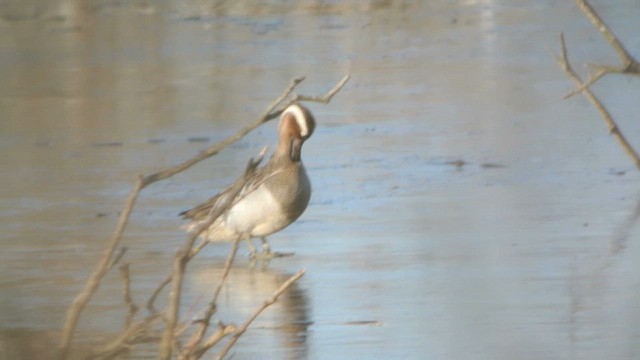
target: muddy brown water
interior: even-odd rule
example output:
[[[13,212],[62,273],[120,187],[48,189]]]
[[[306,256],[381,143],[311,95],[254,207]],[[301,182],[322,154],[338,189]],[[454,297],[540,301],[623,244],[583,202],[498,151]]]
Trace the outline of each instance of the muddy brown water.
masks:
[[[306,268],[307,273],[278,303],[264,313],[234,347],[235,359],[637,359],[640,355],[640,283],[638,231],[640,192],[637,172],[585,99],[560,100],[572,88],[550,55],[562,30],[579,71],[584,63],[616,63],[616,56],[571,2],[539,1],[347,1],[219,2],[213,6],[195,1],[178,5],[168,2],[0,2],[0,225],[0,357],[16,359],[47,358],[47,351],[55,348],[66,309],[92,270],[137,174],[157,171],[187,158],[253,120],[294,76],[307,75],[298,92],[318,95],[349,72],[353,79],[328,105],[309,104],[320,124],[303,152],[315,191],[305,216],[270,240],[275,250],[296,252],[295,256],[272,261],[267,268],[249,267],[244,246],[220,301],[220,320],[239,323],[297,269]],[[274,140],[275,124],[268,124],[213,158],[173,178],[144,190],[125,236],[136,301],[142,302],[165,274],[174,252],[184,239],[177,214],[223,188],[241,172],[247,159]],[[124,322],[120,280],[116,272],[108,276],[79,322],[78,342],[91,343],[115,334]],[[193,319],[215,287],[228,246],[210,246],[190,266],[182,315]],[[634,144],[640,144],[640,126],[637,117],[638,80],[610,76],[594,86]],[[594,5],[632,51],[640,44],[636,26],[640,8],[634,0],[614,2],[594,1]],[[153,357],[151,348],[132,357]]]

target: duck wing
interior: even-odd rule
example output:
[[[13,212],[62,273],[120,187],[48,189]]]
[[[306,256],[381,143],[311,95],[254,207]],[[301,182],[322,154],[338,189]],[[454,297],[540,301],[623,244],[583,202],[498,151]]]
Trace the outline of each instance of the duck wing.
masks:
[[[269,163],[263,167],[258,169],[257,168],[263,158],[265,148],[257,159],[251,159],[248,164],[244,175],[239,178],[231,185],[221,192],[212,197],[206,201],[188,210],[184,211],[178,215],[184,219],[202,220],[218,210],[222,207],[227,207],[231,205],[236,201],[257,188],[270,174],[269,167]]]

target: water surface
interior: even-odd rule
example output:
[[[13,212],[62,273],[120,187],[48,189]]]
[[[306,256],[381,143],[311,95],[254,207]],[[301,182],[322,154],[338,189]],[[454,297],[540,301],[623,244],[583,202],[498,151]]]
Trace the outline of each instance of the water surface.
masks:
[[[365,0],[353,2],[220,2],[212,7],[195,1],[182,4],[96,1],[80,6],[72,2],[0,3],[0,178],[1,240],[0,351],[8,358],[34,358],[55,347],[66,309],[92,271],[137,174],[154,172],[182,161],[256,118],[294,76],[308,76],[298,92],[315,95],[329,88],[348,72],[353,78],[329,105],[309,104],[320,124],[303,153],[315,189],[309,209],[297,223],[270,238],[275,250],[296,252],[294,257],[273,260],[267,269],[249,267],[244,246],[220,302],[220,320],[239,323],[289,276],[304,266],[308,273],[243,336],[234,349],[236,359],[278,359],[377,358],[444,359],[637,358],[640,315],[637,230],[640,196],[637,172],[585,99],[560,100],[572,87],[549,55],[563,30],[579,71],[584,63],[616,63],[614,53],[571,2],[529,1],[394,2]],[[275,140],[275,123],[264,126],[214,158],[143,192],[125,237],[136,301],[141,302],[165,275],[174,253],[184,239],[177,213],[211,196],[241,173],[247,159]],[[116,271],[108,276],[81,319],[77,341],[89,344],[118,332],[124,321],[120,279]],[[229,246],[210,246],[193,262],[186,283],[184,319],[192,318],[215,288]],[[633,143],[640,143],[640,126],[634,119],[638,81],[611,76],[594,86]],[[631,50],[639,44],[636,25],[640,9],[634,1],[593,4]]]

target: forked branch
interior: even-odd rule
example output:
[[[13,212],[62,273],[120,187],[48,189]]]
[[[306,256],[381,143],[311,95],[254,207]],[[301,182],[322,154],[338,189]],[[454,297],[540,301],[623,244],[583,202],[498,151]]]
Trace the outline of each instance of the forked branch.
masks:
[[[169,300],[167,316],[167,321],[162,341],[160,345],[160,359],[169,359],[174,349],[175,330],[179,317],[179,313],[182,291],[182,284],[187,263],[192,259],[192,248],[197,238],[212,225],[215,220],[229,208],[238,197],[238,195],[247,182],[255,172],[262,159],[263,154],[262,152],[259,158],[250,160],[241,181],[234,183],[230,189],[227,196],[223,196],[212,210],[206,223],[199,226],[198,229],[189,235],[183,246],[176,254],[173,267],[171,284],[172,284]],[[227,262],[229,269],[237,248],[239,239],[235,239],[232,256]]]
[[[60,341],[60,359],[67,359],[70,347],[81,313],[98,289],[103,278],[124,254],[124,249],[114,257],[115,252],[121,240],[140,192],[146,187],[156,182],[166,179],[187,169],[201,161],[215,155],[227,146],[237,141],[253,130],[269,120],[277,118],[287,106],[296,101],[308,101],[326,103],[344,86],[349,79],[348,74],[323,96],[292,95],[295,88],[303,81],[304,77],[294,79],[278,98],[276,98],[256,121],[246,126],[233,135],[213,145],[191,158],[177,165],[150,175],[138,177],[126,201],[113,234],[108,240],[102,255],[94,271],[83,288],[77,296],[68,310]],[[159,319],[164,318],[167,328],[174,329],[177,322],[181,285],[179,277],[183,276],[186,265],[204,246],[204,244],[193,249],[193,244],[198,236],[198,232],[189,236],[174,262],[174,270],[158,287],[147,302],[147,307],[151,313],[147,318],[136,323],[129,323],[124,332],[99,352],[103,354],[108,353],[107,357],[117,354],[137,339],[150,337],[150,335],[139,335],[149,333],[149,327]],[[170,309],[166,318],[158,313],[153,307],[155,299],[165,286],[173,281],[170,299]],[[171,354],[174,335],[165,330],[163,345],[163,355]],[[134,313],[132,303],[129,303],[130,314]],[[205,223],[201,231],[207,227]]]
[[[575,0],[580,9],[613,48],[617,54],[621,61],[621,65],[617,66],[603,65],[591,65],[590,67],[594,68],[596,72],[590,76],[585,82],[569,93],[564,96],[565,99],[573,96],[583,91],[592,85],[606,75],[614,73],[640,76],[640,64],[627,50],[622,43],[590,4],[585,0]]]
[[[623,73],[634,73],[639,76],[640,72],[640,66],[636,60],[631,55],[617,37],[610,29],[591,5],[585,0],[575,0],[581,10],[592,23],[597,30],[599,30],[614,49],[620,58],[623,65],[621,69]]]
[[[61,336],[60,355],[61,359],[66,359],[71,341],[81,313],[98,288],[102,279],[115,262],[112,262],[114,252],[121,239],[130,217],[131,213],[141,189],[144,187],[141,175],[137,180],[130,194],[127,199],[115,230],[113,234],[109,240],[96,269],[89,279],[80,293],[78,294],[68,312]]]
[[[640,169],[640,157],[636,151],[628,141],[617,125],[612,116],[602,103],[589,88],[584,88],[583,94],[592,104],[598,111],[608,127],[610,134],[612,134],[620,144],[625,151],[633,160],[637,168]],[[583,83],[582,80],[572,67],[568,58],[566,46],[563,34],[560,34],[561,56],[554,55],[558,64],[568,77],[573,80],[577,87],[582,87]]]
[[[229,340],[222,350],[215,357],[216,360],[222,360],[242,335],[246,332],[248,328],[259,315],[267,308],[276,302],[279,297],[283,293],[305,273],[305,269],[301,269],[286,281],[275,291],[273,295],[269,298],[248,317],[242,325]]]

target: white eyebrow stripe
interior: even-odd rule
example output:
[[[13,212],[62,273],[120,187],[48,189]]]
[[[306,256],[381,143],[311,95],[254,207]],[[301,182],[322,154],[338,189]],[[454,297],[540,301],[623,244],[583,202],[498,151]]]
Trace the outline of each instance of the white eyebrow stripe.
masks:
[[[296,104],[292,104],[294,105],[289,106],[282,115],[283,118],[285,114],[290,113],[293,115],[300,129],[300,135],[303,137],[307,136],[309,131],[306,117],[302,109]]]

